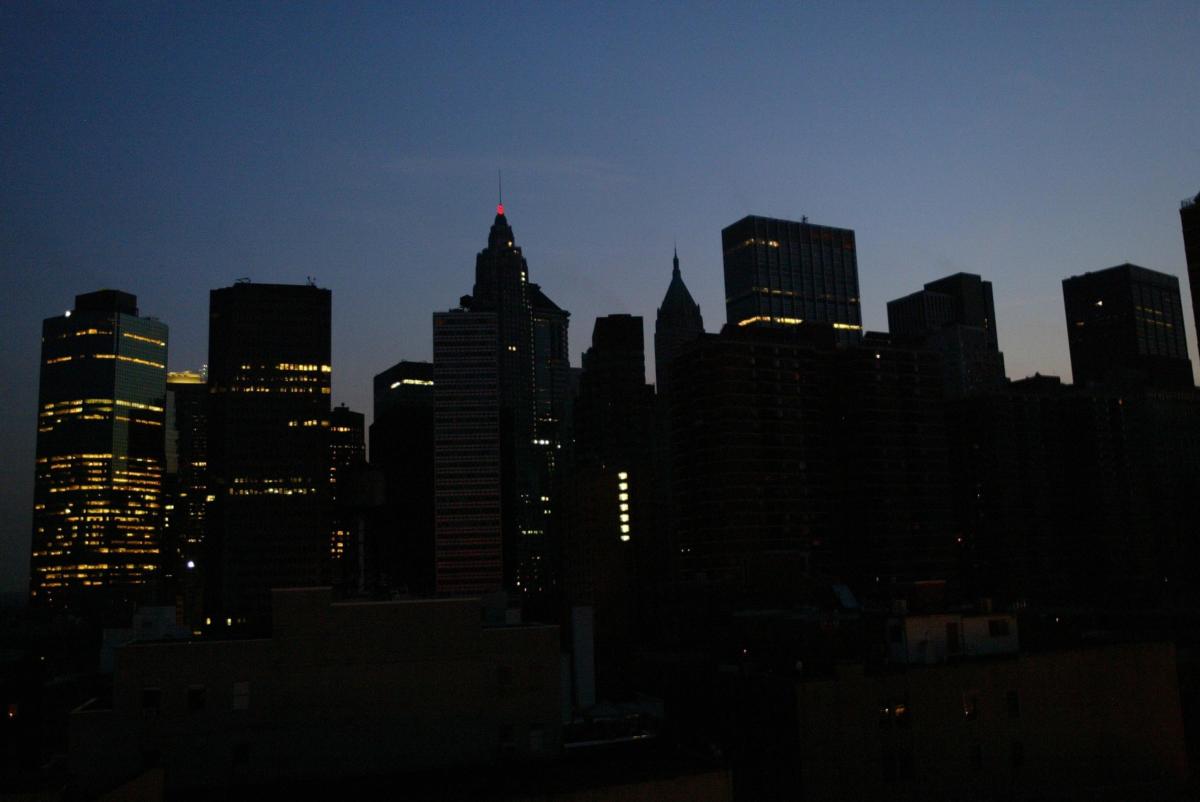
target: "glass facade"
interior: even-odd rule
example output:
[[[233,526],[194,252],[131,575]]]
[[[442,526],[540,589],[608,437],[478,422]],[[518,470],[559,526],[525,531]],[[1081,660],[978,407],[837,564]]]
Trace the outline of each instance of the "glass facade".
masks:
[[[85,615],[119,619],[141,601],[161,569],[167,326],[156,319],[138,317],[135,296],[109,290],[77,296],[74,310],[44,321],[43,328],[31,566],[31,602]]]
[[[856,339],[861,327],[855,236],[852,230],[753,216],[747,216],[722,231],[727,318],[730,325],[794,325],[807,321],[833,325],[843,339]]]

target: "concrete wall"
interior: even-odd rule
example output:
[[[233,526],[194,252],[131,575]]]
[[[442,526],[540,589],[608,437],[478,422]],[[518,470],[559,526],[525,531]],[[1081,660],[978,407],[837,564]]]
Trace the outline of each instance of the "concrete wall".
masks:
[[[93,787],[99,788],[145,765],[161,762],[170,789],[313,777],[350,776],[541,757],[556,754],[561,746],[558,629],[544,626],[484,627],[478,599],[332,604],[327,590],[276,591],[273,602],[277,633],[272,639],[133,644],[118,650],[112,712],[78,712],[73,720],[72,766]],[[146,707],[150,689],[157,689],[158,708]]]
[[[1136,644],[910,668],[904,672],[870,677],[849,670],[833,681],[799,683],[797,689],[801,748],[800,761],[805,800],[898,797],[1004,799],[1060,794],[1057,798],[1084,798],[1087,788],[1175,789],[1188,778],[1174,649],[1170,644]]]

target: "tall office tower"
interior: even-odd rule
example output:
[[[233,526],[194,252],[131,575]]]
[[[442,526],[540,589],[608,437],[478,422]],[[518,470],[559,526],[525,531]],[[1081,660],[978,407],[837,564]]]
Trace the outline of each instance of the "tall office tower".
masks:
[[[546,445],[537,441],[554,439],[540,436],[538,425],[559,427],[562,413],[554,411],[560,397],[565,403],[566,314],[528,281],[528,267],[500,205],[489,233],[488,246],[477,255],[475,283],[472,295],[461,298],[464,313],[490,315],[493,321],[499,433],[499,473],[502,555],[499,580],[490,590],[505,590],[522,596],[535,596],[548,589],[543,563],[554,547],[548,543],[547,503],[553,505]],[[449,431],[438,427],[452,425],[436,408],[444,397],[449,404],[458,390],[439,387],[438,350],[436,346],[439,325],[435,317],[435,433]],[[440,511],[443,498],[435,479],[437,546],[440,554],[443,543],[443,527],[450,525]],[[439,567],[438,593],[480,592],[479,586],[463,591],[456,579],[444,588]],[[435,443],[438,477],[443,476],[441,462],[452,458],[442,453],[438,438]],[[491,576],[491,562],[477,576]],[[551,384],[539,388],[539,376]],[[458,537],[447,528],[446,538]]]
[[[842,579],[860,592],[873,593],[895,583],[947,578],[950,568],[947,456],[942,406],[940,360],[933,351],[904,347],[872,334],[855,346],[837,346],[837,331],[828,326],[806,325],[784,329],[726,326],[721,335],[706,335],[680,355],[677,390],[671,397],[675,559],[684,577],[695,576],[764,603],[795,601],[796,579],[810,568]]]
[[[385,507],[372,530],[367,562],[372,584],[382,590],[403,590],[422,597],[434,594],[434,371],[432,363],[402,361],[374,377],[374,419],[369,431],[371,465],[384,473]]]
[[[1181,202],[1180,214],[1187,266],[1192,299],[1196,335],[1200,342],[1200,192],[1195,197]]]
[[[209,493],[215,498],[209,510],[205,570],[207,608],[216,625],[239,623],[254,631],[269,625],[270,591],[278,587],[309,586],[327,581],[330,530],[329,433],[330,409],[331,291],[310,285],[257,284],[246,281],[211,292],[209,343]]]
[[[696,304],[681,277],[677,249],[673,257],[672,277],[662,302],[657,311],[654,340],[656,383],[660,395],[667,394],[670,381],[670,364],[684,346],[705,333],[700,307]]]
[[[348,541],[353,536],[357,517],[349,508],[353,506],[353,489],[351,485],[356,471],[361,472],[366,463],[365,420],[363,413],[352,411],[343,403],[330,411],[329,439],[330,451],[330,496],[334,509],[333,522],[329,545],[330,557],[336,564],[345,557]]]
[[[505,574],[515,542],[509,537],[503,516],[505,505],[502,477],[502,408],[500,402],[499,327],[496,313],[459,310],[433,314],[434,394],[434,508],[435,536],[434,555],[435,591],[440,595],[492,593],[506,587]]]
[[[576,404],[576,450],[579,462],[616,463],[643,459],[652,439],[651,408],[654,391],[645,382],[643,318],[625,313],[596,318],[592,336],[592,345],[583,355],[579,394]]]
[[[793,325],[806,321],[832,325],[843,342],[854,342],[862,328],[854,231],[793,221],[747,216],[722,230],[727,321],[731,325]]]
[[[538,459],[535,496],[540,514],[539,522],[540,536],[529,531],[522,539],[517,559],[520,587],[525,594],[548,594],[559,584],[560,547],[564,523],[561,507],[561,470],[571,443],[567,432],[570,402],[569,314],[545,295],[538,284],[529,284],[533,323],[534,385],[534,451]]]
[[[31,603],[122,624],[159,576],[161,565],[162,490],[164,463],[164,417],[168,327],[156,319],[138,316],[136,296],[112,289],[77,295],[74,309],[43,322],[31,564]]]
[[[208,390],[205,376],[199,371],[168,372],[166,384],[166,419],[164,492],[163,569],[185,601],[188,621],[194,621],[198,612],[200,586],[196,566],[202,559],[201,550],[205,532],[207,504],[207,420]]]
[[[1116,267],[1063,279],[1063,290],[1073,377],[1077,385],[1096,383],[1169,389],[1193,387],[1191,364],[1188,357],[1179,284],[1176,277],[1127,263]]]
[[[644,576],[647,552],[659,546],[654,515],[653,449],[654,439],[654,388],[645,382],[643,318],[624,314],[596,318],[591,346],[583,355],[579,391],[575,407],[576,452],[572,475],[571,514],[567,552],[567,600],[572,607],[593,606],[597,657],[602,683],[618,656],[637,631],[639,578]]]
[[[924,285],[925,289],[887,303],[889,327],[892,334],[919,338],[926,346],[943,353],[947,394],[952,397],[961,397],[975,390],[1005,382],[1003,354],[999,351],[991,283],[974,274],[958,273]]]

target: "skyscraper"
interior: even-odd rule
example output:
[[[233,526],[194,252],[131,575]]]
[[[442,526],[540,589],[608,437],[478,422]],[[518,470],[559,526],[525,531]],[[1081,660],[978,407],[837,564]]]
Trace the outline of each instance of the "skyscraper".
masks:
[[[347,505],[352,494],[348,487],[354,471],[362,469],[366,462],[365,416],[348,408],[344,403],[331,410],[329,428],[331,501],[334,507],[333,524],[329,546],[331,559],[336,562],[342,560],[346,554],[347,542],[352,536],[354,517],[338,507]]]
[[[576,453],[572,475],[571,510],[566,565],[567,599],[571,607],[593,607],[598,669],[602,686],[624,648],[638,633],[639,578],[645,578],[647,558],[663,541],[655,525],[653,467],[655,389],[645,382],[643,318],[619,313],[595,319],[591,347],[583,354],[579,393],[575,407]]]
[[[1094,383],[1174,389],[1193,386],[1191,364],[1188,357],[1178,279],[1173,276],[1126,263],[1118,266],[1064,279],[1063,290],[1073,377],[1077,385]]]
[[[460,309],[433,315],[434,392],[434,555],[435,591],[440,595],[493,593],[505,587],[505,567],[510,564],[513,541],[503,519],[502,442],[497,315]]]
[[[672,277],[662,302],[657,311],[654,339],[656,384],[660,396],[669,393],[670,377],[670,364],[684,346],[705,332],[700,307],[693,299],[682,279],[677,251],[673,255]]]
[[[202,548],[205,532],[207,508],[207,425],[208,390],[205,376],[199,371],[168,372],[166,387],[166,461],[163,542],[163,559],[164,573],[177,593],[182,593],[187,620],[194,623],[199,613],[200,587],[195,566],[203,561]]]
[[[371,534],[371,558],[368,562],[373,574],[373,583],[385,589],[402,588],[416,595],[432,595],[434,591],[434,372],[432,363],[402,361],[374,377],[374,418],[370,430],[370,457],[372,466],[383,472],[385,487],[384,509]]]
[[[545,563],[555,548],[549,542],[554,515],[553,484],[550,474],[557,445],[553,432],[561,428],[567,381],[567,313],[555,305],[537,286],[529,283],[527,265],[500,204],[485,248],[477,256],[473,294],[461,298],[460,311],[435,315],[435,460],[438,464],[435,482],[437,550],[443,552],[443,531],[453,541],[451,520],[442,513],[450,501],[442,481],[452,470],[446,467],[455,459],[447,449],[454,436],[451,412],[437,409],[437,405],[466,403],[467,385],[441,387],[442,366],[437,365],[440,353],[451,376],[457,359],[454,342],[444,337],[439,349],[439,335],[462,331],[463,359],[474,364],[483,358],[477,352],[489,326],[494,327],[495,373],[498,420],[500,513],[501,532],[497,533],[502,549],[500,581],[487,590],[506,590],[529,598],[550,589]],[[439,567],[438,593],[480,592],[481,588],[451,590],[458,582],[442,587],[443,570]],[[477,577],[493,576],[490,555]],[[486,369],[477,378],[485,385],[490,381]]]
[[[974,390],[1003,382],[1005,378],[1003,354],[999,351],[991,283],[974,274],[958,273],[924,285],[924,290],[887,303],[889,327],[892,334],[914,337],[943,354],[947,395],[960,397]]]
[[[1200,339],[1200,192],[1195,197],[1181,202],[1180,215],[1193,308],[1196,335]]]
[[[252,629],[261,629],[268,621],[271,588],[313,585],[327,580],[330,530],[329,434],[331,292],[309,285],[239,283],[210,292],[209,368],[210,410],[209,467],[211,506],[206,549],[206,606],[217,625],[242,621]]]
[[[730,325],[794,325],[804,321],[832,324],[842,341],[853,341],[862,328],[854,231],[793,221],[747,216],[722,230],[727,319]]]
[[[31,566],[31,602],[95,618],[125,619],[160,574],[166,365],[168,328],[160,321],[138,315],[136,296],[112,289],[75,296],[75,308],[43,322]]]

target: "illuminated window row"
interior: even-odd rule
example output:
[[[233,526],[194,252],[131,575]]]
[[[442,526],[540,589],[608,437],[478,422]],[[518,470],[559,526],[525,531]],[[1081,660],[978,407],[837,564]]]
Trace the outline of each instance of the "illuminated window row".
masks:
[[[122,332],[122,336],[136,341],[143,342],[161,347],[166,347],[166,342],[164,341],[129,332]]]

